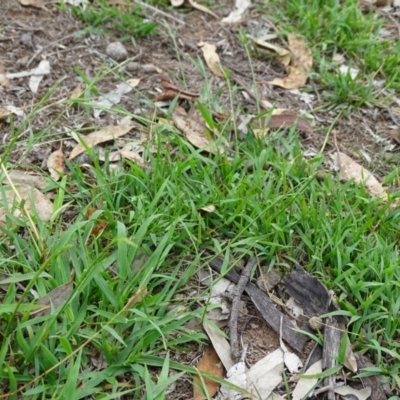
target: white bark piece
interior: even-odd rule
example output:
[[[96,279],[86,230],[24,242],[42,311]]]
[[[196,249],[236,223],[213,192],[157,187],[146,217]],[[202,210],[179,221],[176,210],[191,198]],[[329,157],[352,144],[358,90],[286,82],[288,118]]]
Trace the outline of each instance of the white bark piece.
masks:
[[[122,96],[132,91],[133,87],[129,84],[123,82],[123,83],[119,84],[116,89],[98,98],[93,105],[93,114],[95,118],[99,118],[102,112],[106,109],[108,109],[117,104],[121,101]]]
[[[348,386],[343,386],[332,389],[335,393],[339,394],[343,399],[351,398],[355,398],[354,397],[358,400],[366,400],[371,394],[371,388],[369,387],[364,388],[360,390],[353,389],[352,387]]]
[[[318,383],[318,378],[312,379],[300,378],[292,394],[292,400],[299,400],[303,398],[308,392],[310,397],[313,392],[310,392],[313,387]],[[309,367],[307,371],[303,375],[314,375],[318,373],[322,372],[322,360],[319,360]]]
[[[235,9],[226,17],[221,20],[222,23],[230,24],[239,22],[242,18],[245,11],[249,8],[251,4],[251,0],[236,0],[235,5]]]
[[[50,64],[48,60],[42,60],[39,64],[39,66],[35,69],[31,70],[31,77],[29,83],[29,87],[33,93],[36,93],[42,80],[44,75],[50,73]]]
[[[282,374],[284,362],[283,359],[283,352],[281,349],[277,349],[256,363],[247,373],[248,384],[247,385],[247,390],[253,393],[259,393],[262,399],[266,399],[270,395],[277,385],[279,385],[282,380]]]

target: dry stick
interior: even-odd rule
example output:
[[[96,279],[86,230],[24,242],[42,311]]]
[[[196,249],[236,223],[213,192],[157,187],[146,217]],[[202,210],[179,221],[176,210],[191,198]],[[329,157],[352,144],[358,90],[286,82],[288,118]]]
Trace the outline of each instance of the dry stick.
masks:
[[[240,357],[238,338],[237,325],[239,313],[239,309],[241,296],[250,278],[250,274],[257,263],[256,257],[251,257],[247,263],[243,271],[237,284],[234,296],[232,303],[232,307],[230,319],[229,324],[231,344],[231,353],[232,357],[236,362]]]
[[[331,385],[322,387],[319,389],[315,390],[312,394],[312,396],[316,396],[327,391],[332,390],[339,387],[344,386],[345,383],[343,382],[338,382],[338,383]]]
[[[183,25],[185,25],[187,24],[183,21],[169,14],[162,11],[157,8],[150,5],[142,2],[142,1],[135,0],[134,2],[140,6],[144,8],[147,8],[167,18],[169,18]]]

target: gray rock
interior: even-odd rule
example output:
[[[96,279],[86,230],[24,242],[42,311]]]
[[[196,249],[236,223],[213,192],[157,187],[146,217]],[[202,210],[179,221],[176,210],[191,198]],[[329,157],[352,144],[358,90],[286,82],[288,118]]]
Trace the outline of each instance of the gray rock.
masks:
[[[136,72],[139,68],[139,63],[137,62],[130,62],[126,64],[126,70],[132,72]]]
[[[106,53],[108,56],[116,61],[121,61],[125,60],[128,56],[128,53],[126,49],[121,42],[113,42],[108,44],[106,49]]]

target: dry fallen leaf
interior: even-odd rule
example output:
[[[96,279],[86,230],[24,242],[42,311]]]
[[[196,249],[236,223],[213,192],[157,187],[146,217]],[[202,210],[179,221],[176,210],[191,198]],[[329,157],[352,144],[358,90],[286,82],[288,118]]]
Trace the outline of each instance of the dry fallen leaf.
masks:
[[[218,151],[218,149],[215,142],[209,139],[205,134],[206,129],[205,125],[189,117],[173,112],[172,115],[172,119],[175,125],[186,137],[188,141],[198,148],[203,149],[211,153],[216,154]],[[219,152],[223,152],[223,148],[221,148]]]
[[[258,46],[264,48],[273,52],[277,54],[278,58],[278,59],[283,65],[288,66],[291,60],[291,54],[289,50],[285,49],[280,46],[270,43],[260,38],[259,39],[249,36],[250,39]]]
[[[9,81],[5,74],[5,72],[6,70],[4,65],[2,64],[0,64],[0,88],[3,87],[8,87],[9,85]]]
[[[133,88],[137,87],[139,84],[141,79],[139,78],[134,78],[127,80],[126,83]]]
[[[50,154],[47,160],[47,167],[50,173],[50,174],[54,181],[58,181],[60,179],[61,175],[65,175],[64,160],[64,155],[61,148],[60,149],[55,151]]]
[[[249,8],[251,4],[251,0],[236,0],[235,5],[235,9],[226,17],[221,20],[222,23],[235,23],[239,22],[242,18],[245,11]]]
[[[297,130],[311,135],[313,134],[313,129],[310,123],[306,120],[296,115],[290,114],[279,114],[277,115],[272,115],[267,123],[266,118],[254,119],[251,124],[252,128],[257,136],[262,137],[268,132],[268,128],[290,128],[295,125]]]
[[[145,165],[145,163],[143,159],[138,153],[131,151],[123,149],[121,149],[120,151],[119,149],[119,154],[123,157],[129,160],[134,162],[138,165],[142,167],[146,166]]]
[[[21,184],[23,185],[16,185],[15,188],[18,193],[18,196],[10,185],[0,188],[0,199],[2,204],[2,208],[0,208],[0,221],[5,222],[6,211],[13,212],[14,217],[20,217],[22,213],[19,208],[24,207],[27,212],[31,215],[35,215],[37,214],[40,219],[45,222],[49,220],[53,211],[53,203],[45,197],[45,195],[35,188],[27,185]],[[6,202],[3,202],[3,197],[1,193],[3,189]]]
[[[198,10],[209,14],[218,19],[218,16],[206,7],[198,3],[193,0],[189,0],[189,2],[193,8],[197,9]]]
[[[216,352],[212,346],[209,346],[205,351],[197,367],[199,371],[204,372],[214,375],[221,379],[223,375],[223,367],[221,362]],[[203,378],[204,382],[205,388],[203,388],[202,380],[199,376],[194,376],[193,381],[193,400],[204,400],[208,398],[203,392],[202,388],[207,391],[209,397],[213,397],[216,393],[220,384],[208,378]]]
[[[171,0],[170,2],[173,7],[179,7],[183,5],[185,1],[186,0]]]
[[[45,5],[43,1],[44,0],[19,0],[19,3],[24,6],[31,6],[36,8],[45,9],[46,9]]]
[[[400,144],[400,128],[396,128],[389,131],[388,132],[390,136],[396,143]]]
[[[43,308],[33,312],[30,315],[31,317],[34,316],[36,317],[50,314],[52,309],[56,310],[57,309],[64,304],[69,297],[72,291],[73,287],[73,282],[72,280],[67,283],[54,289],[46,295],[39,299],[36,304],[43,305]]]
[[[345,367],[354,373],[358,371],[357,361],[354,355],[350,341],[346,332],[346,342],[347,340],[346,347],[344,361],[344,363]]]
[[[287,68],[288,76],[284,78],[278,78],[268,83],[282,87],[286,89],[294,89],[302,87],[305,85],[308,77],[308,73],[311,69],[312,65],[312,54],[311,49],[308,48],[303,40],[298,38],[294,34],[289,34],[288,37],[289,48],[291,52],[291,60],[290,64]]]
[[[90,233],[91,236],[95,236],[96,237],[102,234],[107,227],[108,225],[108,221],[104,219],[96,219]],[[91,219],[92,215],[97,211],[97,209],[93,207],[89,207],[86,211],[86,217],[88,220]]]
[[[200,210],[210,213],[214,212],[216,209],[217,208],[213,205],[207,205],[207,206],[200,208]]]
[[[216,52],[216,46],[205,42],[203,42],[199,44],[203,53],[204,58],[209,68],[213,73],[215,75],[220,77],[224,77],[224,74],[221,68],[220,59],[217,53]]]
[[[385,201],[388,201],[388,196],[385,190],[378,180],[374,177],[372,173],[353,160],[352,158],[341,152],[337,152],[336,155],[337,163],[339,167],[340,171],[341,179],[348,181],[353,179],[358,184],[364,185],[366,190],[373,196],[378,197]]]
[[[86,144],[86,146],[90,148],[96,145],[113,139],[124,135],[130,131],[134,126],[132,125],[120,125],[116,126],[109,126],[98,131],[90,133],[84,137],[82,135],[82,139]],[[85,147],[80,143],[71,151],[69,158],[70,160],[76,157],[85,151]]]
[[[80,98],[85,89],[85,84],[84,82],[80,82],[71,92],[69,98],[72,100]]]
[[[42,189],[47,188],[48,184],[44,179],[42,176],[28,174],[27,172],[20,170],[12,170],[8,172],[8,175],[11,181],[15,184],[25,184],[31,186],[33,186],[38,189]],[[4,179],[3,183],[8,183],[8,181]]]

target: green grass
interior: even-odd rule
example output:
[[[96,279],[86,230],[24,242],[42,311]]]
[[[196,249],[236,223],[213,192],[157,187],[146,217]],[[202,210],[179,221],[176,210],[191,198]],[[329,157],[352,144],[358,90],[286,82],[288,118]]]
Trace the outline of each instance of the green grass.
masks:
[[[23,217],[20,230],[15,227],[16,218],[8,214],[7,227],[0,227],[0,271],[4,285],[0,291],[0,393],[22,390],[8,399],[111,399],[127,394],[136,399],[163,399],[168,385],[183,375],[170,375],[168,371],[194,372],[193,368],[173,361],[176,352],[185,353],[208,339],[204,334],[190,331],[185,324],[190,320],[204,316],[208,288],[199,288],[195,274],[209,262],[203,251],[208,250],[217,256],[237,261],[256,251],[260,259],[286,274],[297,261],[334,291],[343,313],[349,317],[348,335],[356,351],[368,352],[375,366],[361,373],[383,374],[392,387],[399,389],[400,285],[399,249],[400,211],[371,198],[363,188],[329,174],[322,182],[315,177],[323,167],[324,156],[304,159],[296,130],[273,133],[265,139],[258,139],[251,132],[240,142],[227,124],[219,126],[212,120],[210,111],[220,107],[218,94],[210,92],[209,82],[205,81],[200,111],[204,119],[222,132],[233,137],[228,155],[209,155],[193,147],[168,123],[155,123],[143,117],[142,122],[152,130],[152,140],[144,154],[148,167],[143,169],[130,162],[121,163],[119,171],[112,170],[108,162],[100,163],[92,150],[92,174],[85,173],[74,161],[67,164],[70,174],[57,183],[49,182],[48,191],[55,193],[53,218],[46,224],[34,218],[34,226]],[[353,1],[334,8],[336,2],[312,2],[308,5],[292,0],[276,9],[282,25],[291,18],[307,40],[318,40],[315,48],[317,83],[326,89],[328,103],[356,107],[376,100],[369,88],[334,75],[323,62],[323,55],[344,52],[352,57],[352,65],[363,68],[363,78],[374,74],[374,59],[395,89],[397,72],[389,70],[387,60],[373,56],[373,41],[361,42],[379,29],[380,21],[356,11]],[[2,162],[10,169],[23,163],[24,153],[16,163],[9,162],[16,142],[25,142],[27,153],[39,142],[56,140],[51,126],[21,141],[20,134],[29,128],[30,120],[41,107],[41,102],[18,129],[11,127],[11,139],[7,145],[1,144]],[[31,315],[37,297],[42,297],[71,280],[73,275],[73,290],[61,307],[44,316]],[[59,120],[73,104],[91,112],[91,95],[97,93],[96,85],[104,78],[100,74],[90,81],[83,100],[69,101]],[[398,196],[399,169],[395,168],[386,179],[392,186],[393,201]],[[227,80],[233,113],[233,98],[239,95],[234,84]],[[100,223],[107,227],[97,235],[91,233]],[[214,204],[216,211],[208,214],[200,209]],[[193,60],[193,64],[205,75],[202,61]],[[322,29],[327,20],[335,30]],[[304,13],[293,14],[300,4]],[[89,209],[95,211],[91,218],[87,216]],[[151,146],[158,148],[154,155],[150,150]],[[121,115],[130,115],[120,108]]]
[[[86,24],[90,26],[90,30],[105,34],[108,32],[115,31],[121,35],[123,39],[148,36],[150,34],[156,32],[157,27],[155,23],[146,19],[144,10],[132,2],[127,1],[123,4],[119,5],[109,5],[106,0],[101,0],[85,6],[76,6],[72,7],[72,13],[81,19]]]
[[[36,220],[38,239],[28,226],[24,235],[11,229],[3,229],[0,265],[9,282],[0,307],[1,318],[0,379],[3,393],[44,374],[35,385],[24,391],[24,398],[63,398],[66,388],[78,399],[96,393],[130,392],[137,398],[152,398],[143,394],[143,387],[157,382],[142,380],[148,357],[183,351],[194,341],[204,339],[204,335],[190,333],[184,323],[204,312],[196,297],[182,302],[181,293],[187,298],[193,274],[207,262],[200,252],[205,248],[220,256],[232,255],[236,260],[256,250],[260,258],[286,273],[298,261],[335,291],[342,308],[350,318],[349,335],[357,350],[369,350],[381,371],[394,378],[400,365],[396,342],[399,338],[400,278],[397,248],[400,211],[389,211],[387,206],[380,206],[361,188],[332,177],[320,182],[313,177],[319,170],[322,159],[303,160],[295,133],[277,133],[264,142],[249,135],[244,143],[239,143],[231,163],[223,156],[206,157],[176,134],[161,128],[155,132],[155,140],[160,144],[158,153],[145,155],[152,167],[146,172],[132,164],[116,175],[101,167],[93,157],[96,176],[90,183],[75,164],[69,164],[72,175],[53,188],[76,212],[76,219],[63,222],[62,215],[49,225]],[[33,290],[41,297],[69,280],[73,270],[75,274],[73,292],[65,304],[51,315],[32,318],[20,306],[34,302]],[[98,219],[108,221],[108,226],[99,237],[92,237],[89,232]],[[146,287],[148,294],[132,308],[124,308],[134,294]],[[92,371],[91,362],[103,358],[107,366],[99,371]],[[210,204],[216,205],[216,212],[207,214],[199,209]],[[98,210],[89,221],[85,215],[88,206]],[[130,388],[120,387],[125,380],[134,385]],[[57,365],[66,356],[69,362]],[[90,338],[90,342],[73,353]]]
[[[397,67],[400,61],[400,45],[398,40],[379,37],[385,20],[373,10],[369,12],[362,12],[359,2],[355,0],[347,0],[343,1],[331,0],[326,1],[316,0],[311,2],[303,0],[293,0],[286,2],[275,0],[267,4],[259,7],[261,12],[266,12],[268,17],[274,20],[281,32],[294,32],[303,36],[309,44],[313,51],[315,73],[312,77],[328,104],[353,109],[363,105],[371,106],[379,104],[388,95],[382,95],[381,90],[373,88],[373,79],[385,79],[385,87],[392,90],[394,97],[394,91],[400,89],[400,79]],[[354,80],[349,76],[338,74],[338,67],[332,64],[332,57],[338,53],[344,55],[346,59],[346,64],[361,71]]]

